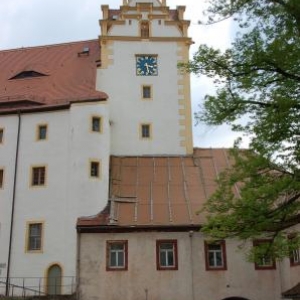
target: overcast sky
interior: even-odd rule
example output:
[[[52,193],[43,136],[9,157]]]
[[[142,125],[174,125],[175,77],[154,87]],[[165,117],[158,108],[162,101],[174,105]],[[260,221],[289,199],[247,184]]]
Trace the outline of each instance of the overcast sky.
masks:
[[[50,44],[93,39],[97,38],[100,33],[100,29],[97,21],[102,18],[101,11],[101,5],[107,4],[112,8],[118,8],[124,2],[121,0],[0,0],[0,50],[15,48]],[[167,0],[167,5],[173,9],[180,5],[186,6],[185,18],[191,21],[189,34],[195,43],[191,48],[191,55],[197,50],[199,45],[204,43],[218,48],[225,49],[230,43],[231,30],[231,25],[230,21],[223,22],[212,26],[206,26],[198,25],[198,20],[202,18],[202,13],[205,7],[205,0]],[[223,126],[219,128],[213,127],[209,127],[203,124],[194,127],[194,145],[198,147],[231,147],[235,136],[227,128]],[[205,78],[192,76],[192,106],[194,111],[199,109],[199,105],[205,94],[214,92],[214,88],[211,82]]]

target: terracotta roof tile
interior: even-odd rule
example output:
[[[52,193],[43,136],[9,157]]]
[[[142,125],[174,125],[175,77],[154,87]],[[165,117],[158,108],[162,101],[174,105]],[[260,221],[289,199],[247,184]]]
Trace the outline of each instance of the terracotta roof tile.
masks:
[[[181,226],[200,225],[204,222],[205,216],[197,213],[216,188],[216,184],[215,180],[220,172],[229,166],[228,150],[224,149],[195,149],[193,156],[171,156],[149,157],[111,157],[111,190],[110,201],[111,205],[110,214],[110,222],[106,223],[120,226]],[[78,226],[85,226],[85,218],[78,219]],[[97,226],[96,218],[92,226]],[[104,225],[99,223],[99,226]]]
[[[299,283],[292,288],[288,290],[283,293],[282,294],[284,298],[293,299],[300,299],[300,283]]]
[[[29,100],[39,102],[47,105],[52,104],[60,104],[72,101],[94,99],[107,99],[106,93],[96,91],[95,89],[97,62],[100,58],[100,49],[98,40],[90,40],[86,41],[45,46],[0,51],[0,64],[1,68],[0,77],[0,103],[11,101],[15,103],[19,102],[24,104],[24,100]],[[26,78],[22,79],[10,79],[13,77],[25,71],[33,71],[47,76]],[[81,53],[85,49],[89,49],[88,53]]]

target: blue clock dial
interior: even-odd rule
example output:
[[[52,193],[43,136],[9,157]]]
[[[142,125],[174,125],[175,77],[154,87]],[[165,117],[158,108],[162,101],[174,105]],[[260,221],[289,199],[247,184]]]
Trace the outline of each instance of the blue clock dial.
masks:
[[[158,75],[157,60],[157,56],[151,55],[137,55],[136,58],[136,74],[139,76],[154,76]]]

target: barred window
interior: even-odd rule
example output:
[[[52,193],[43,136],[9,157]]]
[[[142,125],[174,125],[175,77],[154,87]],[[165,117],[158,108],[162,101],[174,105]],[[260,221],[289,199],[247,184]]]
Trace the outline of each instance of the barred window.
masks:
[[[28,227],[28,233],[27,250],[30,251],[35,251],[42,250],[42,223],[30,223]]]
[[[42,167],[34,167],[32,168],[32,172],[31,185],[34,186],[41,186],[45,185],[46,181],[46,167],[44,166],[40,166]]]

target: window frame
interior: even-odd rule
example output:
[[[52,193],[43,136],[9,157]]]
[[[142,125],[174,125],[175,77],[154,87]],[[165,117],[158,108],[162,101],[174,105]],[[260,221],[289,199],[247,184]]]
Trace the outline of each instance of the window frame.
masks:
[[[142,85],[141,90],[141,94],[142,100],[152,100],[153,98],[153,94],[152,96],[153,91],[152,89],[152,85],[150,85],[144,84],[146,85]],[[149,89],[149,97],[145,97],[146,95],[145,89],[146,90],[147,89]]]
[[[149,39],[150,37],[150,22],[147,20],[141,20],[140,23],[140,35],[141,39]]]
[[[256,270],[275,270],[276,268],[276,261],[273,259],[269,258],[271,261],[272,259],[272,264],[260,264],[256,262],[254,263],[255,269]],[[257,246],[258,245],[263,244],[270,243],[270,240],[266,239],[258,239],[253,241],[253,247]]]
[[[43,252],[43,248],[44,230],[44,221],[28,221],[26,225],[26,233],[25,248],[25,252],[30,253],[39,253]],[[30,227],[34,225],[40,225],[40,236],[38,237],[39,239],[39,248],[34,248],[34,249],[30,247],[31,243],[31,229]]]
[[[140,126],[140,130],[139,128],[140,134],[140,138],[143,140],[148,140],[152,139],[152,124],[150,123],[141,123]],[[148,129],[149,136],[144,136],[144,129],[143,129],[145,125],[146,127],[147,125]]]
[[[226,248],[226,244],[225,240],[222,240],[218,241],[210,242],[206,241],[204,242],[205,254],[205,260],[206,270],[209,271],[222,271],[227,270],[227,263]],[[218,245],[220,246],[220,250],[219,251],[221,254],[222,264],[221,266],[215,265],[214,266],[210,265],[209,254],[213,251],[215,254],[216,250],[212,250],[208,248],[212,245]]]
[[[100,179],[101,177],[101,164],[100,160],[95,159],[91,159],[89,165],[89,174],[90,178],[95,179]],[[97,167],[97,174],[95,175],[93,175],[93,165],[96,165]]]
[[[47,182],[47,166],[45,165],[34,165],[36,166],[31,166],[30,184],[30,186],[35,188],[38,187],[45,187]],[[38,183],[35,183],[34,179],[35,173],[35,169],[44,169],[44,170],[43,180],[41,180],[40,176],[42,175],[38,174]]]
[[[300,264],[300,250],[299,248],[291,251],[290,262],[290,266],[299,266]],[[294,258],[297,257],[297,259]]]
[[[106,243],[106,271],[127,271],[128,269],[128,240],[107,240]],[[111,246],[114,245],[120,245],[120,243],[123,247],[123,249],[116,252],[121,253],[119,252],[123,253],[123,265],[119,266],[113,266],[110,264],[111,260]]]
[[[171,239],[159,239],[161,240],[156,240],[156,260],[157,270],[162,271],[174,270],[178,270],[178,244],[177,240]],[[161,245],[163,245],[164,244],[172,244],[173,248],[171,251],[172,251],[173,259],[173,264],[171,265],[162,265],[161,260],[161,251],[162,253]],[[165,251],[164,249],[164,252],[171,252],[169,251]]]
[[[90,128],[91,132],[96,133],[102,133],[103,131],[103,125],[102,116],[97,115],[93,115],[92,117],[91,115],[91,125],[90,123],[91,127]],[[94,127],[94,120],[98,120],[99,124],[98,123],[99,128],[97,131]]]
[[[39,141],[44,141],[48,139],[48,124],[39,124],[37,125],[36,136],[36,140]],[[45,134],[44,138],[42,135],[41,137],[41,129],[44,128],[45,128]]]

